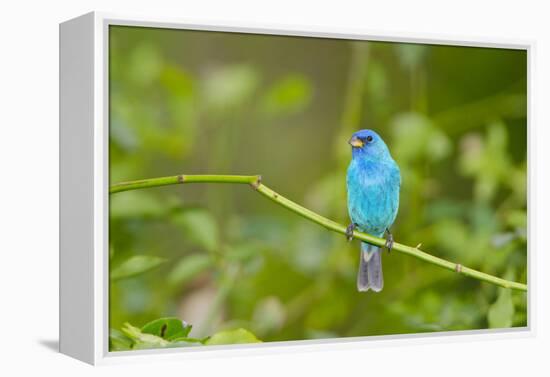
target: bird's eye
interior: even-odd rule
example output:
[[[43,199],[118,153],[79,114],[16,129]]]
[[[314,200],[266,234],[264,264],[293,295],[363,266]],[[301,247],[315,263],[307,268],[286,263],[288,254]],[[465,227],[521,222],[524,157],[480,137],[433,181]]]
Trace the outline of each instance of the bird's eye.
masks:
[[[370,134],[369,136],[367,136],[366,140],[368,141],[366,142],[370,142],[374,139],[373,138]]]

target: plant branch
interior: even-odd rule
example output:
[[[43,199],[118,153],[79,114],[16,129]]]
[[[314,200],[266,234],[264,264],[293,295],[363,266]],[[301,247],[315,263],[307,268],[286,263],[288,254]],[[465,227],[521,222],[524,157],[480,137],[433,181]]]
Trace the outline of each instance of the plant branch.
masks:
[[[213,175],[177,175],[172,176],[139,180],[120,183],[112,185],[109,190],[109,194],[132,190],[178,184],[197,183],[214,183],[247,184],[262,195],[297,214],[324,227],[329,230],[346,235],[346,226],[326,218],[288,199],[262,184],[261,176]],[[527,285],[493,276],[431,255],[419,249],[420,245],[415,248],[394,242],[392,250],[418,258],[424,261],[472,278],[506,288],[527,291]],[[353,238],[381,247],[385,246],[387,240],[354,230]]]

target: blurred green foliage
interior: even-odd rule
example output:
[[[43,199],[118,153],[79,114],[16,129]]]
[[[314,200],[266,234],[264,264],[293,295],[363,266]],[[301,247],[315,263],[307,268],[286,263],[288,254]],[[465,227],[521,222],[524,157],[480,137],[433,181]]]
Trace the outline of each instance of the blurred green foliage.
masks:
[[[403,180],[399,215],[392,230],[397,242],[421,246],[435,255],[498,276],[525,282],[527,278],[527,188],[526,51],[391,43],[110,26],[110,182],[179,174],[261,174],[267,184],[286,196],[336,221],[348,223],[344,178],[351,151],[345,142],[356,129],[373,128],[383,136],[400,166]],[[466,278],[397,253],[384,255],[385,288],[380,294],[356,292],[355,284],[360,246],[270,203],[243,186],[195,184],[121,193],[110,197],[110,325],[112,329],[111,349],[201,344],[255,341],[272,341],[527,326],[527,295]],[[194,325],[176,342],[139,326],[163,317],[176,317]]]

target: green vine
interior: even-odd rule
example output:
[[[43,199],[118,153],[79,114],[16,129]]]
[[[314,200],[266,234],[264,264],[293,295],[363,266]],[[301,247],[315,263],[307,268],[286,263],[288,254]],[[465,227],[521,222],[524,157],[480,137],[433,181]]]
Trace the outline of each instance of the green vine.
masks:
[[[330,230],[342,234],[346,235],[346,226],[326,218],[284,197],[263,184],[259,175],[248,176],[234,175],[177,175],[171,176],[124,182],[112,185],[109,190],[110,195],[125,191],[178,184],[203,183],[248,184],[256,191],[267,198],[297,214]],[[507,280],[469,268],[465,266],[436,257],[419,249],[420,245],[413,247],[394,242],[392,250],[409,255],[438,266],[472,278],[502,287],[523,291],[527,291],[527,285],[517,282]],[[353,237],[377,246],[384,247],[387,240],[354,230]]]

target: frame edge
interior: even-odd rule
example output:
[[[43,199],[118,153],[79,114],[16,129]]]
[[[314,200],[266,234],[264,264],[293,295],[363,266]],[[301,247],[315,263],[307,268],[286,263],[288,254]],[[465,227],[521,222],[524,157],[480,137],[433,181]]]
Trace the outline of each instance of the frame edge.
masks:
[[[59,348],[60,352],[90,364],[94,364],[94,270],[93,265],[94,175],[94,59],[94,13],[90,13],[62,23],[59,27],[59,169],[59,201],[59,285]]]

